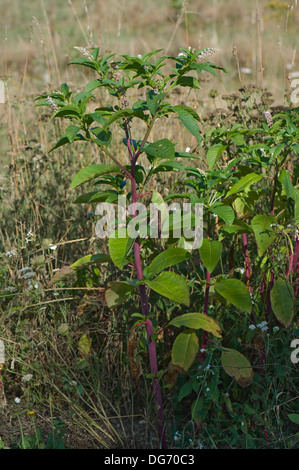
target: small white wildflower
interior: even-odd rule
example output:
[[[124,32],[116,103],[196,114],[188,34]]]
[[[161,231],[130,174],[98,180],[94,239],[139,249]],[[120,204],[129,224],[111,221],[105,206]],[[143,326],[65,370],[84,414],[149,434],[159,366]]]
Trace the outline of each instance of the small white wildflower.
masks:
[[[261,327],[261,331],[267,331],[269,329],[268,326],[263,326],[265,327]]]
[[[211,366],[209,363],[205,368],[205,370],[209,370]]]
[[[202,353],[206,351],[205,348],[201,348],[203,349],[200,349],[201,354]]]
[[[279,327],[278,326],[274,326],[276,327],[273,327],[273,332],[275,332],[279,331]]]
[[[24,279],[29,279],[35,276],[35,273],[33,272],[27,272],[21,277]]]
[[[261,323],[257,324],[257,327],[262,328],[267,325],[267,321],[262,321]]]
[[[57,249],[57,245],[50,244],[49,247],[50,249],[54,251],[55,250]]]
[[[22,400],[18,397],[17,397],[14,399],[15,403],[19,404],[21,401]]]
[[[210,388],[206,388],[206,392],[209,392],[210,390]]]
[[[28,382],[32,379],[33,375],[31,374],[27,374],[23,376],[21,380],[23,381],[21,382]]]
[[[20,269],[17,271],[17,274],[20,274],[27,271],[29,271],[32,269],[29,267],[25,267]]]
[[[207,48],[202,50],[198,57],[199,60],[203,58],[205,58],[216,53],[221,52],[217,49],[213,48]]]
[[[188,146],[185,151],[187,153],[189,153],[191,150],[190,146],[189,148]]]
[[[61,269],[57,268],[55,269],[53,269],[53,273],[55,273],[59,271]]]
[[[250,330],[253,330],[257,327],[253,324],[251,324],[249,327]]]
[[[16,292],[17,290],[17,288],[13,286],[9,286],[5,289],[7,293],[8,292]]]
[[[239,268],[240,275],[241,273],[243,275],[245,271],[245,269],[243,268]]]
[[[56,104],[52,98],[53,97],[48,96],[46,99],[46,100],[50,105],[54,111],[58,111],[59,110],[59,106]]]
[[[16,254],[16,250],[13,250],[9,251],[5,253],[7,255],[5,256],[11,257],[16,256],[17,252]]]
[[[181,436],[179,432],[180,431],[176,431],[173,438],[175,441],[179,440]]]
[[[225,394],[226,399],[227,398],[231,397],[230,396],[228,392]]]
[[[82,55],[86,57],[90,60],[92,61],[94,60],[92,56],[87,50],[88,49],[86,49],[82,47],[74,46],[74,49],[78,50]]]

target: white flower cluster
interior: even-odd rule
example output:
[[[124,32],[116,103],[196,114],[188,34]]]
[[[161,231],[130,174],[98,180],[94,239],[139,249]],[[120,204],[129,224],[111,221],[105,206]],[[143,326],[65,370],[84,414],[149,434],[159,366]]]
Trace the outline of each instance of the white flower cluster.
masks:
[[[7,252],[4,254],[8,257],[13,257],[17,255],[17,254],[16,250],[12,250]]]
[[[267,325],[267,321],[262,321],[262,322],[256,325],[256,326],[253,324],[252,323],[249,327],[250,330],[253,330],[257,328],[260,328],[261,331],[267,331],[269,329]]]
[[[88,58],[88,59],[92,61],[94,60],[92,56],[88,51],[88,50],[82,47],[76,46],[74,46],[74,49],[78,51],[84,56]]]
[[[200,59],[202,59],[214,54],[220,52],[218,49],[214,48],[207,48],[203,50],[198,57]]]
[[[28,280],[28,289],[32,289],[33,288],[38,289],[39,286],[37,282],[33,282],[32,278],[36,277],[35,276],[35,274],[33,271],[32,272],[30,267],[26,267],[22,268],[17,271],[17,274],[21,275],[21,278],[25,280]]]
[[[52,98],[53,97],[48,96],[46,99],[46,100],[50,105],[54,111],[58,111],[59,110],[59,106],[56,104]]]

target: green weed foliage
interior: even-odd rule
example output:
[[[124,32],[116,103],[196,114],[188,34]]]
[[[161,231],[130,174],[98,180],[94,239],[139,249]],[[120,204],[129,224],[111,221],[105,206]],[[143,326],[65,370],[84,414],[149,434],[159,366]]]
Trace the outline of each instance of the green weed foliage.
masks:
[[[81,55],[70,63],[94,74],[79,93],[73,92],[65,82],[52,93],[39,96],[36,101],[37,110],[47,105],[49,126],[54,124],[60,132],[59,139],[52,143],[49,156],[39,157],[39,171],[28,171],[30,160],[23,163],[18,171],[24,174],[24,187],[31,187],[34,200],[29,207],[16,192],[15,211],[20,221],[32,217],[32,230],[21,222],[10,246],[2,230],[3,255],[0,274],[3,286],[1,311],[5,325],[2,336],[20,332],[23,350],[19,345],[18,382],[28,408],[37,405],[38,399],[48,389],[70,406],[70,412],[101,447],[109,440],[124,443],[107,417],[106,409],[121,414],[133,394],[140,410],[146,407],[154,425],[158,446],[188,448],[290,448],[298,446],[298,383],[296,362],[291,361],[291,342],[298,337],[299,237],[299,195],[298,182],[299,126],[298,109],[292,105],[271,109],[271,94],[255,86],[244,86],[235,93],[225,96],[227,108],[202,117],[179,97],[204,92],[199,77],[209,73],[215,78],[226,70],[209,61],[214,49],[182,49],[178,56],[165,55],[160,49],[140,56],[108,54],[101,57],[101,50],[77,48]],[[176,236],[174,215],[170,222],[168,238],[154,238],[148,227],[143,237],[133,237],[118,224],[107,239],[98,239],[94,232],[97,203],[116,204],[120,195],[133,209],[126,217],[126,224],[138,218],[136,204],[141,201],[146,207],[144,217],[148,218],[150,204],[158,204],[162,231],[165,204],[184,202],[194,209],[198,203],[203,209],[201,246],[194,248],[188,236]],[[30,357],[38,338],[45,371],[41,377],[42,367]],[[2,372],[5,388],[16,371],[8,363]],[[33,385],[24,385],[21,377],[33,370]],[[51,364],[60,363],[63,370],[53,377]],[[40,205],[49,208],[41,224]],[[61,156],[53,165],[49,159],[56,153]],[[30,447],[30,440],[22,439],[22,448]],[[13,232],[13,222],[7,218],[7,229]],[[63,447],[62,434],[55,434],[55,438]],[[90,158],[90,148],[95,149],[96,161]],[[26,305],[20,305],[18,299],[22,292]],[[100,416],[104,422],[99,428],[96,418]],[[15,349],[8,344],[8,356]],[[176,223],[183,224],[184,213]],[[11,332],[12,317],[17,319]]]

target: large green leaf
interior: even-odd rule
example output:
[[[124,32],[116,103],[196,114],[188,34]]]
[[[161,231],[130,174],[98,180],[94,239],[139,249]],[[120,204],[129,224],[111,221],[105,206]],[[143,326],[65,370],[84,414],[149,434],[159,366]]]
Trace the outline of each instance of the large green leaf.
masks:
[[[121,171],[119,166],[115,164],[115,165],[94,164],[86,167],[80,170],[75,176],[72,181],[71,188],[74,188],[83,184],[97,177],[108,174],[116,173],[120,173]]]
[[[196,332],[193,330],[185,330],[177,336],[174,342],[172,349],[172,364],[181,366],[186,372],[190,368],[198,352],[199,346],[199,341]]]
[[[207,240],[209,239],[203,239],[201,247],[199,249],[200,256],[203,263],[207,269],[209,273],[212,273],[217,265],[220,259],[222,252],[222,246],[221,242],[217,241]]]
[[[250,314],[252,307],[252,303],[250,294],[248,290],[243,282],[237,279],[225,279],[215,283],[214,286],[215,291],[219,293],[223,297],[230,302],[239,309],[240,309]]]
[[[258,256],[262,256],[268,247],[269,247],[276,237],[276,234],[271,227],[271,224],[275,223],[276,221],[275,217],[261,214],[259,214],[252,218],[251,225],[254,232],[257,244],[258,250]]]
[[[206,157],[207,159],[207,163],[208,165],[210,170],[213,170],[215,164],[218,159],[222,154],[227,147],[226,145],[220,144],[216,144],[214,145],[213,145],[208,149]]]
[[[185,280],[182,276],[172,272],[163,272],[154,279],[152,280],[144,280],[144,283],[150,287],[154,291],[178,303],[182,303],[188,306],[190,305],[189,289]]]
[[[282,279],[278,279],[274,284],[272,289],[270,293],[271,305],[273,311],[277,319],[287,328],[291,323],[294,315],[294,294],[293,289],[289,282]]]
[[[148,276],[152,277],[169,267],[177,264],[190,258],[190,253],[186,250],[182,248],[169,248],[164,251],[156,256],[150,264],[146,270]]]
[[[234,221],[235,217],[234,209],[230,206],[222,204],[223,205],[215,205],[209,208],[211,212],[212,212],[221,218],[227,225],[231,226]]]
[[[171,142],[167,139],[162,139],[154,142],[143,147],[144,152],[149,156],[151,157],[165,159],[174,159],[175,157],[175,148],[172,142]]]
[[[102,263],[111,262],[111,257],[107,254],[101,254],[97,253],[99,254],[90,254],[83,257],[78,260],[70,266],[73,269],[77,269],[87,265],[99,263]]]
[[[221,339],[221,329],[218,323],[212,318],[202,313],[196,312],[192,312],[185,314],[181,315],[171,320],[169,324],[177,327],[184,326],[188,328],[195,329],[202,329],[213,334],[213,335]]]
[[[117,230],[116,230],[110,235],[108,243],[109,251],[110,256],[113,262],[117,267],[122,268],[126,263],[126,258],[128,254],[132,249],[134,243],[134,239],[130,238],[126,228],[122,228]]]
[[[264,176],[254,173],[250,173],[245,176],[241,178],[238,182],[233,185],[226,195],[226,197],[228,197],[234,194],[245,190],[249,188],[252,184],[257,182],[261,180]]]
[[[201,142],[201,136],[198,124],[199,117],[195,111],[187,106],[183,105],[177,105],[172,107],[172,110],[176,112],[178,114],[179,118],[179,119],[189,132],[196,138],[198,143],[200,144]]]
[[[238,351],[230,348],[226,348],[221,355],[221,362],[223,367],[225,371],[230,377],[234,377],[236,381],[240,386],[245,387],[251,384],[253,380],[253,370],[250,363],[245,356]]]
[[[131,294],[134,290],[134,286],[124,281],[112,281],[108,283],[106,288],[104,292],[104,297],[108,307],[113,308],[123,304],[127,301]]]

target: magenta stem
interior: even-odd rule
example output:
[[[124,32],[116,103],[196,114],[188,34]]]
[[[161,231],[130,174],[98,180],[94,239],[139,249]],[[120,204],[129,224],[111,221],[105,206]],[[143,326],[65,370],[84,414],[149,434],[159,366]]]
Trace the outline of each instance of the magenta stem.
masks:
[[[156,349],[156,344],[152,337],[154,333],[153,325],[151,319],[147,318],[145,325],[147,335],[150,367],[151,374],[153,375],[153,393],[157,405],[159,418],[158,430],[161,448],[165,449],[166,447],[165,425],[163,405],[162,394],[159,380],[157,376],[158,372],[157,354]],[[136,158],[132,157],[131,160],[131,172],[132,210],[132,217],[136,218],[136,205],[138,196],[136,186],[135,170]],[[135,265],[137,277],[139,281],[143,279],[143,273],[141,257],[141,248],[138,239],[136,239],[133,248]],[[150,311],[145,284],[141,284],[139,287],[142,314],[146,317],[149,315]]]
[[[211,275],[210,274],[207,270],[206,281],[205,295],[204,302],[204,309],[203,313],[207,316],[208,316],[208,307],[210,282]],[[200,357],[202,363],[205,359],[206,355],[205,351],[207,344],[208,336],[206,331],[204,330],[203,332],[203,336],[201,349],[203,350]]]

